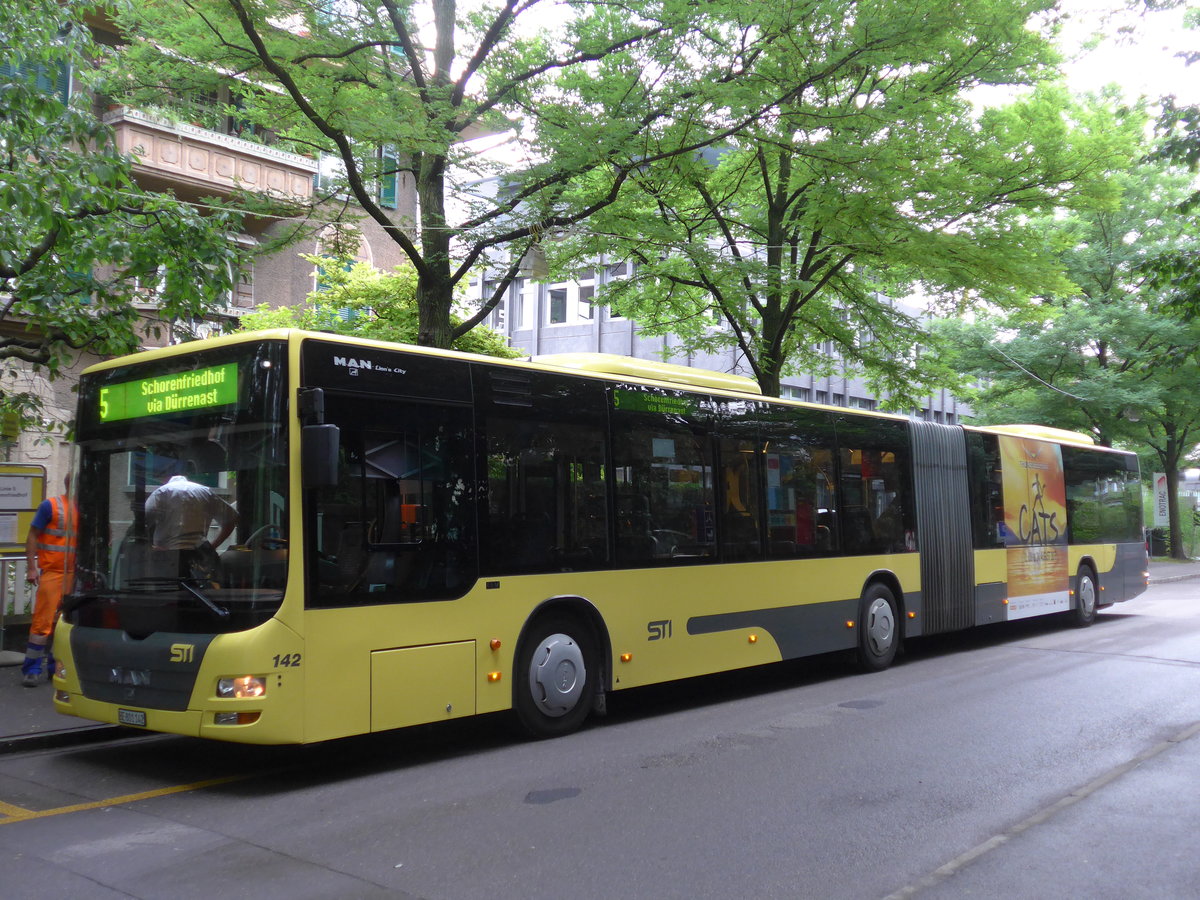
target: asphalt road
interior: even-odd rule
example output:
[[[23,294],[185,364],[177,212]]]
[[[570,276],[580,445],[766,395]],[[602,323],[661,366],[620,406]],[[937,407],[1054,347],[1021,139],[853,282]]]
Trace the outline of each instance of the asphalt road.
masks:
[[[501,719],[489,718],[304,748],[247,748],[162,736],[0,757],[0,896],[7,898],[357,898],[574,898],[1193,897],[1200,893],[1200,803],[1200,581],[1158,586],[1082,631],[1045,623],[1016,623],[919,643],[889,672],[859,676],[838,656],[613,696],[609,718],[565,739],[530,744],[511,737]]]

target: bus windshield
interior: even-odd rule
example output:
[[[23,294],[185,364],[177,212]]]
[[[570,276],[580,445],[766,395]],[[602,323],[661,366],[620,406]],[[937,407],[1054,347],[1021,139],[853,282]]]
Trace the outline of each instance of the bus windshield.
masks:
[[[287,437],[282,344],[239,344],[215,356],[197,353],[87,375],[81,385],[78,474],[74,492],[79,518],[75,585],[63,612],[72,624],[123,630],[136,638],[158,632],[213,634],[252,628],[274,615],[283,599],[287,559]]]

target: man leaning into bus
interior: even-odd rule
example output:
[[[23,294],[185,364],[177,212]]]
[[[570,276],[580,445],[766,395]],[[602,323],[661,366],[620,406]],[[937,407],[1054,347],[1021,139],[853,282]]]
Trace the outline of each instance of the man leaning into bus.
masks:
[[[179,575],[203,581],[212,577],[217,566],[216,550],[232,533],[238,522],[237,511],[207,486],[191,480],[186,473],[194,472],[194,464],[180,462],[172,470],[173,474],[167,481],[150,494],[145,503],[145,518],[153,548],[158,551],[171,551],[179,554]],[[209,541],[209,531],[214,522],[220,528],[215,540]]]
[[[77,514],[67,495],[70,489],[71,477],[67,475],[64,494],[44,500],[36,510],[26,541],[27,581],[37,585],[33,615],[22,673],[24,687],[35,687],[41,679],[45,662],[47,680],[53,672],[54,662],[51,652],[53,630],[59,614],[63,595],[70,589],[74,564]]]

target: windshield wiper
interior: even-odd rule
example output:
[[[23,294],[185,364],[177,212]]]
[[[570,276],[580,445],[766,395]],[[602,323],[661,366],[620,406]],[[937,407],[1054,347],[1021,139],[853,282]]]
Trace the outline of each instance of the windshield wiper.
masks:
[[[70,594],[63,599],[62,608],[64,613],[70,613],[97,600],[106,599],[117,599],[124,592],[114,591],[96,591]]]
[[[178,584],[198,599],[219,618],[226,619],[230,616],[229,610],[217,605],[199,590],[181,579]]]

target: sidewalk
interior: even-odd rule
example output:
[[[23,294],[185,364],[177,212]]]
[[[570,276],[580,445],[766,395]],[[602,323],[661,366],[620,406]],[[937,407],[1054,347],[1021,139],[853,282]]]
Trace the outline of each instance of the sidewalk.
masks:
[[[96,724],[85,720],[58,714],[52,705],[53,687],[48,683],[41,683],[35,688],[25,688],[21,681],[19,653],[0,650],[0,754],[102,740],[137,732],[120,726]],[[1152,585],[1200,578],[1200,560],[1181,562],[1157,560],[1150,564]]]

